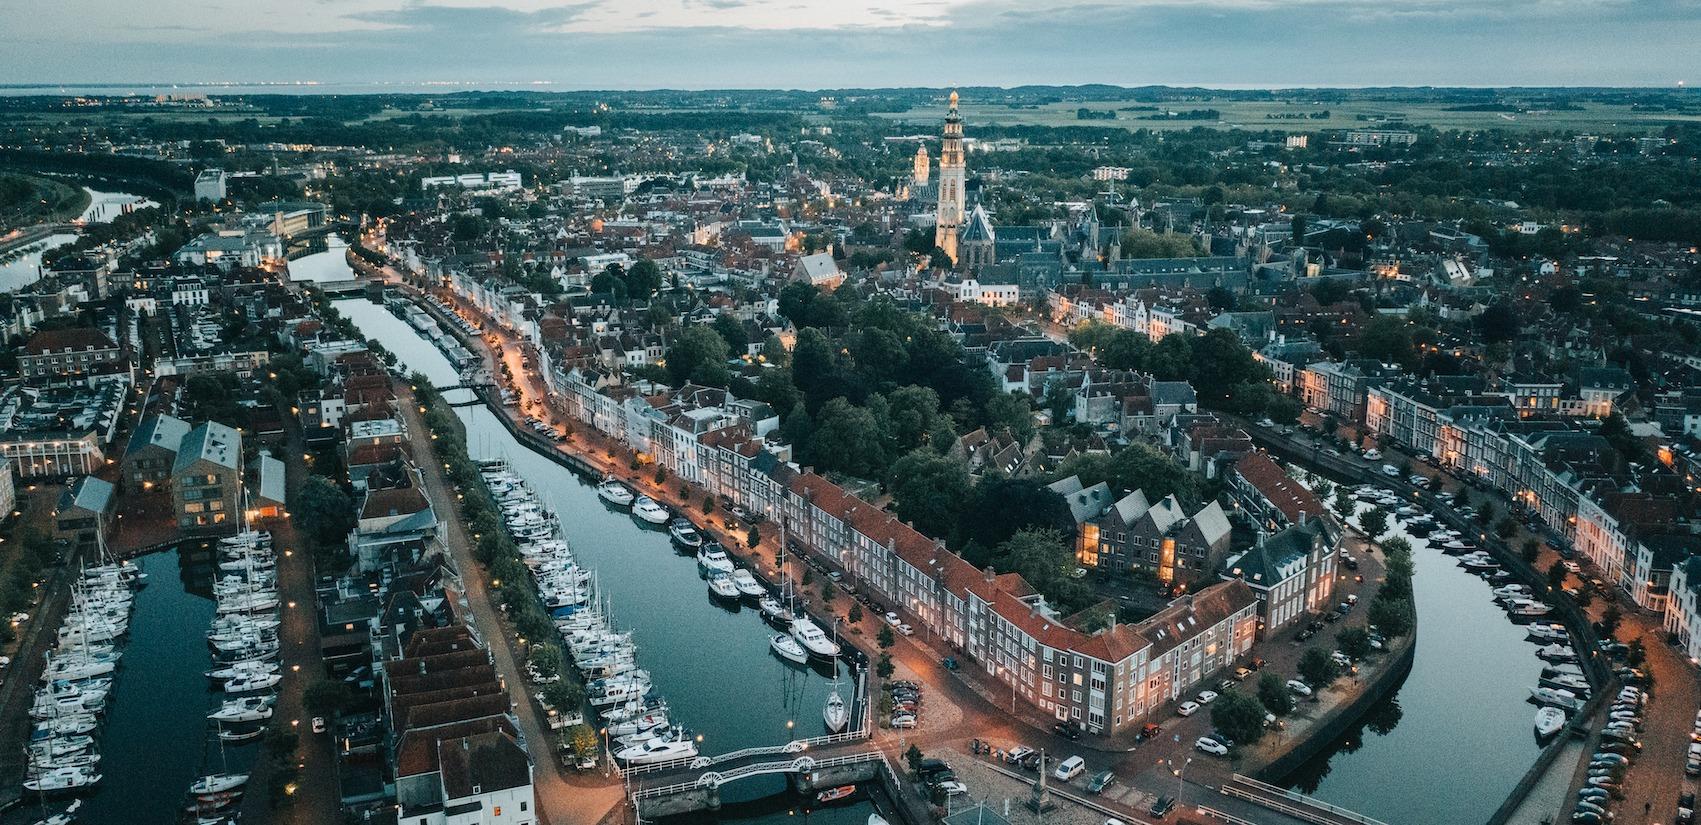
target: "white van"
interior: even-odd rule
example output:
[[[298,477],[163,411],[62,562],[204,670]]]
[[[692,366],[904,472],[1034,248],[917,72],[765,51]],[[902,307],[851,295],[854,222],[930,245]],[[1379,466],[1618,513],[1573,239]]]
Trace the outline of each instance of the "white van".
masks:
[[[1372,461],[1380,459],[1382,456],[1381,451],[1375,448],[1371,448],[1363,453],[1363,457],[1367,460],[1371,460]]]
[[[1385,476],[1396,478],[1400,476],[1400,471],[1398,467],[1392,464],[1384,464],[1382,467],[1382,471]]]
[[[1083,773],[1085,769],[1084,760],[1078,756],[1072,756],[1057,765],[1053,775],[1057,781],[1068,781]]]

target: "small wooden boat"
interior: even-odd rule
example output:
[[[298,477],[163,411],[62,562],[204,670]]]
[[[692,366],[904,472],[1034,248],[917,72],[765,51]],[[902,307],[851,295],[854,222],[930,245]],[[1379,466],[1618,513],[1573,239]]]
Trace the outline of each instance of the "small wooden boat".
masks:
[[[855,785],[844,785],[818,792],[816,796],[817,803],[824,804],[845,800],[854,795],[858,789]]]

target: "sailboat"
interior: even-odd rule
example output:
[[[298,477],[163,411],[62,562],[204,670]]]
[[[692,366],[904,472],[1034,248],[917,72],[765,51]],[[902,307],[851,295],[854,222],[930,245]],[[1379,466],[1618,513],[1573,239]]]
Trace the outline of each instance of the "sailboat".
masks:
[[[782,658],[797,664],[806,664],[809,659],[808,653],[797,641],[787,634],[776,634],[770,638],[770,649]]]
[[[832,689],[827,699],[823,712],[823,718],[829,733],[838,733],[843,731],[849,723],[849,713],[845,702],[839,691],[838,667],[835,662],[832,666],[834,671],[834,678],[832,684]],[[837,648],[836,635],[836,619],[833,625],[833,637],[831,641],[835,649]]]

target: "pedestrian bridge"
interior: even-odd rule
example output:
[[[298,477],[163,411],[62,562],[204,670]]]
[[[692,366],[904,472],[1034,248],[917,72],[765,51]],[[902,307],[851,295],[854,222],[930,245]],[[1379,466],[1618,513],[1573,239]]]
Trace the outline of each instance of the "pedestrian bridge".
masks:
[[[735,781],[767,775],[786,775],[794,790],[805,793],[843,785],[867,782],[877,778],[882,770],[892,771],[883,752],[865,749],[864,743],[848,741],[817,751],[801,741],[774,747],[752,748],[712,757],[698,757],[683,765],[639,766],[659,769],[649,773],[639,769],[621,771],[633,785],[630,797],[641,818],[647,819],[720,808],[720,787]],[[637,776],[653,777],[653,785],[633,781]]]

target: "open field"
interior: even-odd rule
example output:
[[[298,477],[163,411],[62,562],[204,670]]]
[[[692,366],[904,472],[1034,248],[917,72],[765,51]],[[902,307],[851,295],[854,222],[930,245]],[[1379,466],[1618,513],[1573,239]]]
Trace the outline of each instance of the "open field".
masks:
[[[1379,102],[1358,100],[1321,102],[1220,100],[1203,97],[1197,100],[1151,104],[1124,100],[1060,102],[1020,108],[1001,105],[978,105],[965,100],[960,108],[966,122],[1005,125],[1121,127],[1128,129],[1186,129],[1198,126],[1238,129],[1310,132],[1326,129],[1397,128],[1401,125],[1424,125],[1444,129],[1578,130],[1582,131],[1648,133],[1675,122],[1701,122],[1701,116],[1638,110],[1628,105],[1583,103],[1575,110],[1515,112],[1473,111],[1449,111],[1450,103]],[[899,122],[936,125],[946,113],[942,105],[876,115]],[[1217,109],[1221,114],[1220,120],[1141,120],[1164,111],[1184,112],[1198,109]],[[1079,120],[1076,111],[1083,108],[1099,112],[1116,111],[1116,120]],[[1315,119],[1305,116],[1326,111],[1329,117]]]

